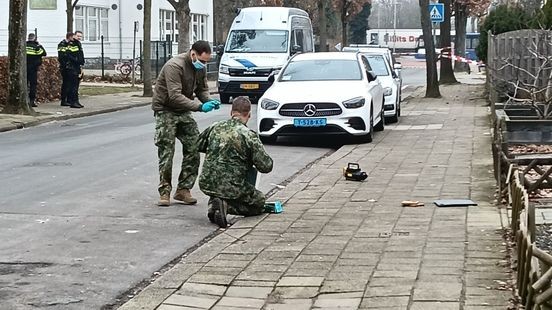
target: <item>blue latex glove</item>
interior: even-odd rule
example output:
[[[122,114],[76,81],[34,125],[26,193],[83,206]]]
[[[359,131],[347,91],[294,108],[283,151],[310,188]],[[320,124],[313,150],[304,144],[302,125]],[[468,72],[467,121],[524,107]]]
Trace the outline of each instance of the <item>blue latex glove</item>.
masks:
[[[221,103],[220,101],[215,99],[212,99],[206,102],[213,103],[215,106],[215,108],[213,108],[218,110],[220,107]]]
[[[209,112],[216,108],[216,105],[210,101],[203,103],[201,107],[201,111],[204,112]]]

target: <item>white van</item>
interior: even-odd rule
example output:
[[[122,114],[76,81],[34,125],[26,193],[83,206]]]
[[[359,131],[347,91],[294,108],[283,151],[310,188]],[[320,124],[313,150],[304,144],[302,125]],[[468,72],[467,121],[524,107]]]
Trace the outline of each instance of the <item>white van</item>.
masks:
[[[219,67],[218,87],[221,103],[229,103],[231,97],[248,96],[254,100],[260,98],[271,85],[268,79],[273,72],[280,70],[291,56],[296,53],[314,52],[314,39],[311,21],[306,11],[294,8],[270,7],[252,7],[241,9],[231,26]]]

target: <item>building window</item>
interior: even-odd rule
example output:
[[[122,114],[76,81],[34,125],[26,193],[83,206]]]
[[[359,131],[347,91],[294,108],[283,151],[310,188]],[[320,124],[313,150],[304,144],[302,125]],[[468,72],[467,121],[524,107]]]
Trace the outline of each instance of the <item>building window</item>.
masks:
[[[105,42],[109,40],[108,29],[109,29],[108,22],[108,9],[104,8],[81,6],[75,7],[75,30],[79,30],[83,32],[84,36],[83,40],[92,42],[100,40],[100,38],[103,34]]]
[[[178,40],[178,23],[176,19],[176,15],[175,11],[164,10],[160,10],[160,18],[159,22],[160,38],[161,40],[177,42]],[[207,30],[207,21],[208,15],[191,14],[191,18],[189,30],[190,38],[191,41],[194,42],[198,40],[208,40]]]
[[[174,11],[164,10],[160,10],[160,39],[167,41],[176,41],[176,32],[175,13]]]
[[[194,42],[198,40],[207,40],[207,15],[193,14],[191,14],[190,39]]]

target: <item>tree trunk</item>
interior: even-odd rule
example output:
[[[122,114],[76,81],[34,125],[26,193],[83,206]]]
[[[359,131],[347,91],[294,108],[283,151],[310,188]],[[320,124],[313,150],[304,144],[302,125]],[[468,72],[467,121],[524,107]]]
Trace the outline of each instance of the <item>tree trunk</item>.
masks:
[[[143,45],[142,49],[143,53],[142,58],[142,79],[144,84],[143,93],[143,97],[152,97],[153,95],[152,83],[151,68],[151,0],[144,0],[144,10],[143,33]]]
[[[25,40],[27,28],[27,0],[11,0],[9,6],[9,15],[8,30],[9,34],[8,45],[8,94],[7,101],[2,113],[13,114],[19,114],[34,115],[34,110],[28,105],[28,97],[26,67],[27,66],[26,57],[26,44]]]
[[[466,4],[462,4],[456,1],[455,6],[455,27],[456,31],[455,42],[455,55],[462,57],[466,56],[465,49],[466,51],[466,43],[465,39],[466,35],[466,27],[468,15],[468,10]],[[469,72],[469,64],[464,62],[459,61],[455,61],[455,65],[454,68],[455,72]]]
[[[448,54],[450,55],[452,51],[451,46],[451,0],[441,0],[440,2],[444,4],[445,21],[440,24],[440,30],[441,48],[448,48]],[[440,84],[451,84],[458,83],[454,75],[452,64],[452,59],[448,58],[441,57],[440,60],[441,64],[440,69]]]
[[[348,35],[348,25],[347,16],[348,6],[347,1],[342,1],[343,4],[341,12],[341,17],[342,35],[341,33],[342,38],[341,42],[342,44],[342,48],[347,46],[348,42],[347,43]]]
[[[429,0],[419,0],[420,7],[421,13],[421,24],[423,32],[423,36],[426,53],[426,76],[427,82],[426,93],[425,97],[432,98],[437,98],[441,97],[439,89],[437,70],[436,61],[436,55],[435,48],[432,36],[432,25],[429,12]]]
[[[326,0],[320,0],[318,1],[319,23],[319,43],[320,47],[319,48],[321,52],[326,52],[328,51],[327,44],[327,24],[326,9],[327,5]]]
[[[189,0],[179,0],[178,2],[174,3],[171,1],[176,12],[176,18],[178,22],[178,30],[179,34],[178,45],[178,52],[179,54],[188,52],[190,45],[190,24],[191,18],[190,13]]]
[[[66,18],[67,28],[67,32],[73,32],[74,14],[74,9],[78,1],[78,0],[73,2],[73,0],[66,0]],[[82,29],[78,29],[81,30],[82,32]]]

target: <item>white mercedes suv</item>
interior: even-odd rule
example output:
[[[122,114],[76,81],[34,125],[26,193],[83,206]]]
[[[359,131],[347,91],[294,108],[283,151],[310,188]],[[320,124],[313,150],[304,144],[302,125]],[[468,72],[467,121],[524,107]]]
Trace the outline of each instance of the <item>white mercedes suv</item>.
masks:
[[[371,142],[373,131],[384,130],[384,91],[377,77],[373,72],[365,56],[360,53],[329,52],[331,53],[315,53],[299,54],[291,58],[279,73],[272,76],[274,83],[261,98],[258,105],[257,123],[259,135],[264,142],[275,142],[278,136],[307,135],[332,135],[341,134],[357,137],[366,142]]]

